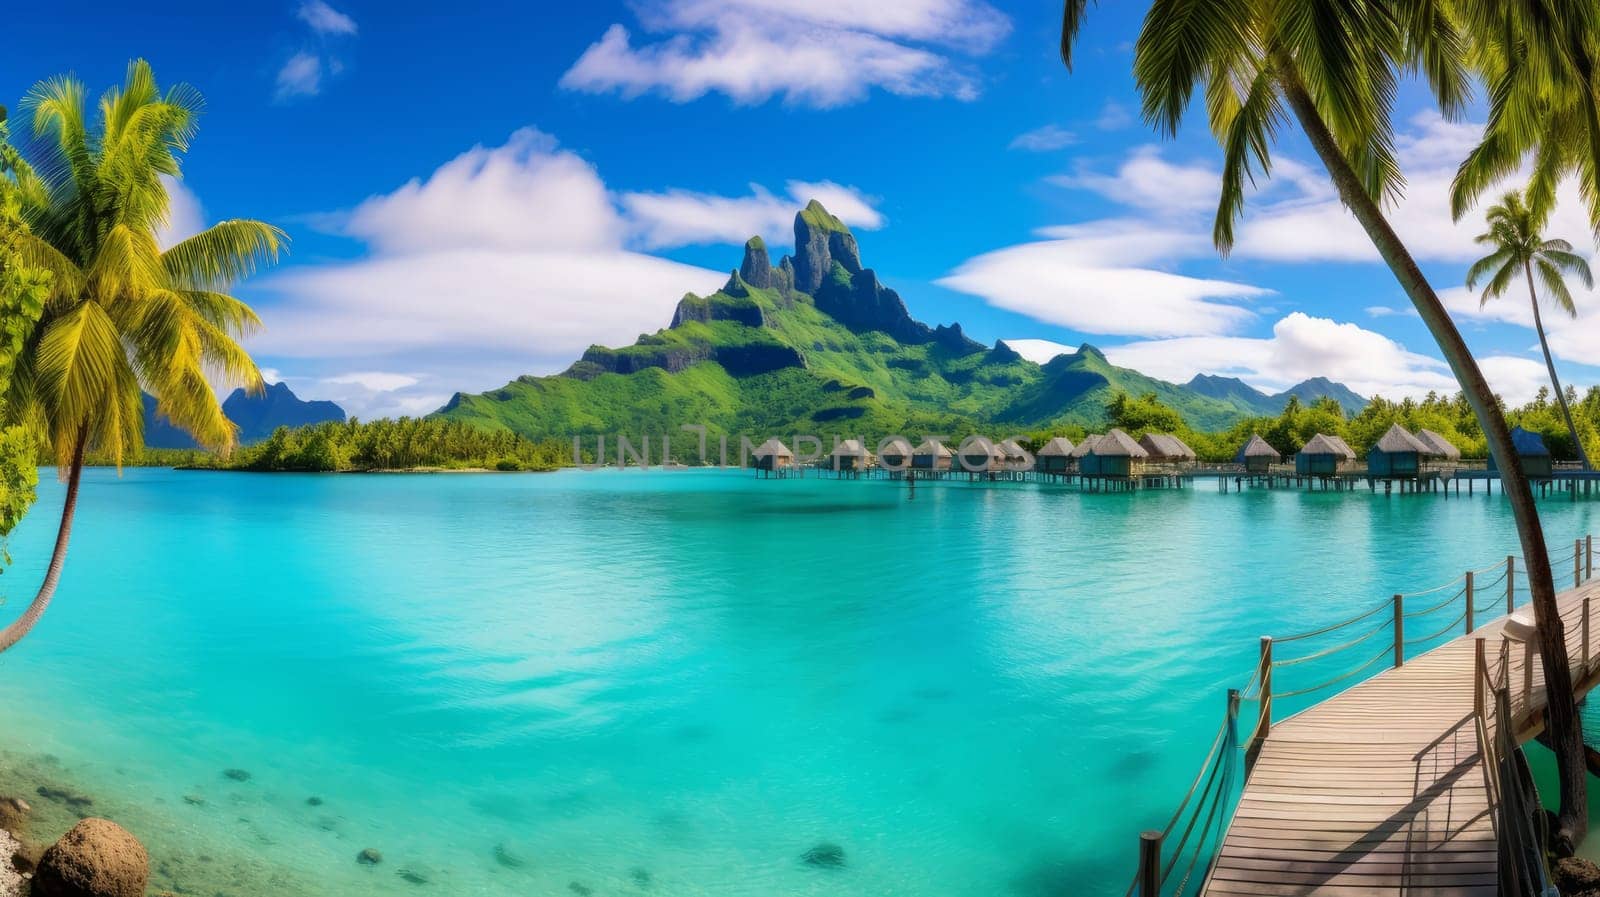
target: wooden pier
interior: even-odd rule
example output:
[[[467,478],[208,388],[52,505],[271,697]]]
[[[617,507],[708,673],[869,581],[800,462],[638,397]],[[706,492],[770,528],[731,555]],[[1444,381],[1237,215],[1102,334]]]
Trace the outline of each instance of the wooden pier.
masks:
[[[1539,893],[1546,885],[1542,842],[1533,824],[1539,806],[1527,783],[1518,747],[1543,732],[1545,697],[1540,659],[1507,623],[1526,589],[1515,557],[1422,594],[1397,596],[1343,623],[1281,638],[1262,638],[1259,665],[1244,689],[1228,692],[1224,724],[1194,783],[1165,829],[1141,834],[1139,870],[1129,894],[1199,894],[1229,897],[1280,895],[1490,897]],[[1558,596],[1576,688],[1582,697],[1600,681],[1600,653],[1592,610],[1600,609],[1600,583],[1593,582],[1593,541],[1586,537],[1550,565],[1558,583],[1573,586]],[[1313,702],[1291,715],[1274,720],[1274,703],[1310,698]],[[1292,689],[1291,677],[1323,679],[1331,669],[1337,673],[1321,683]],[[1250,725],[1249,735],[1239,739],[1239,722]]]

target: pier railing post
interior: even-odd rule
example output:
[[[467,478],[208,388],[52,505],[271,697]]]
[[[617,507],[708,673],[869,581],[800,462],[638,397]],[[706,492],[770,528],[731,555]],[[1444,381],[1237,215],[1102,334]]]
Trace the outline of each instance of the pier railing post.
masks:
[[[1161,854],[1162,832],[1153,830],[1147,830],[1140,833],[1138,882],[1140,897],[1159,897],[1161,884]]]
[[[1593,578],[1593,538],[1591,534],[1584,537],[1585,572],[1585,581]]]
[[[1582,614],[1580,627],[1581,635],[1581,676],[1587,676],[1590,663],[1590,609],[1591,597],[1586,594],[1582,601]]]
[[[1515,556],[1507,556],[1506,590],[1507,610],[1508,615],[1514,612],[1515,608],[1515,593],[1514,589],[1515,577]]]
[[[1582,552],[1582,540],[1575,540],[1574,547],[1573,570],[1573,587],[1576,588],[1580,586],[1582,582],[1580,565]]]
[[[1465,610],[1465,631],[1470,634],[1475,628],[1474,614],[1475,596],[1474,575],[1473,571],[1467,571],[1465,575],[1465,583],[1464,592],[1466,605]]]
[[[1485,685],[1485,680],[1487,673],[1486,648],[1484,637],[1474,638],[1475,662],[1474,689],[1474,712],[1476,717],[1484,718],[1486,706]]]
[[[1260,751],[1271,730],[1272,718],[1273,685],[1272,680],[1272,637],[1263,635],[1260,639],[1259,674],[1260,680],[1258,700],[1258,719],[1246,748],[1246,774],[1249,774]]]
[[[1394,638],[1393,655],[1393,666],[1397,668],[1402,666],[1404,662],[1404,633],[1403,596],[1396,593],[1393,597],[1393,634]]]

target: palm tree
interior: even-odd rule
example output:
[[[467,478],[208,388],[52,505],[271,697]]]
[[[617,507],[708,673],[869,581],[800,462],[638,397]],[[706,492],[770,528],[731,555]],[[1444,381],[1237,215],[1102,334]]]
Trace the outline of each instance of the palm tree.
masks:
[[[9,176],[28,229],[14,235],[21,263],[50,273],[51,282],[42,315],[20,354],[4,403],[11,414],[36,430],[52,448],[68,486],[53,551],[42,585],[26,611],[0,631],[0,652],[11,647],[34,627],[53,596],[63,569],[86,453],[93,451],[120,461],[141,447],[142,389],[156,397],[158,412],[208,446],[225,452],[236,442],[236,428],[223,414],[208,376],[259,391],[262,380],[253,360],[235,341],[260,324],[252,309],[224,291],[263,262],[274,261],[286,237],[278,229],[257,221],[229,220],[162,250],[156,234],[168,221],[169,197],[163,179],[180,176],[179,158],[195,131],[201,98],[187,85],[161,91],[147,62],[140,59],[129,64],[124,84],[102,95],[92,131],[86,112],[84,85],[69,76],[38,82],[23,103],[44,148],[31,167],[20,163]]]
[[[1543,326],[1534,274],[1536,269],[1549,297],[1570,317],[1576,318],[1576,306],[1563,276],[1575,275],[1588,287],[1593,288],[1594,280],[1587,261],[1572,251],[1571,243],[1560,239],[1545,240],[1540,232],[1541,221],[1517,192],[1511,192],[1485,212],[1489,230],[1477,237],[1476,243],[1494,249],[1490,254],[1474,263],[1467,275],[1467,285],[1471,289],[1487,276],[1488,281],[1481,295],[1480,306],[1502,295],[1519,274],[1526,278],[1534,322],[1555,396],[1584,469],[1590,469],[1590,461],[1574,421],[1555,368]]]
[[[1384,203],[1398,197],[1404,184],[1393,151],[1392,106],[1402,71],[1420,71],[1446,116],[1459,116],[1468,96],[1467,41],[1438,0],[1356,0],[1337,4],[1316,0],[1252,3],[1229,0],[1154,0],[1135,46],[1134,75],[1141,92],[1144,117],[1169,135],[1175,135],[1197,87],[1202,89],[1209,125],[1224,150],[1221,196],[1212,235],[1220,252],[1229,252],[1248,185],[1270,173],[1270,153],[1279,130],[1291,115],[1327,171],[1339,197],[1361,225],[1428,327],[1481,425],[1499,467],[1525,559],[1549,557],[1531,488],[1521,469],[1502,410],[1449,314],[1384,214]],[[1583,739],[1552,573],[1547,564],[1528,563],[1527,571],[1549,699],[1548,727],[1561,775],[1557,845],[1568,854],[1587,832],[1587,787]],[[1088,0],[1064,0],[1061,52],[1070,69],[1073,43],[1085,16]]]

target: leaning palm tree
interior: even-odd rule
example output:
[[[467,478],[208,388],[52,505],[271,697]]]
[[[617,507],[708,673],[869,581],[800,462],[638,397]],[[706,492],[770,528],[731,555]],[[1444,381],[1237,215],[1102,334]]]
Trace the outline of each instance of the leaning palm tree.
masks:
[[[1476,238],[1476,242],[1494,250],[1474,264],[1467,274],[1467,285],[1471,289],[1487,277],[1487,282],[1481,294],[1480,305],[1502,296],[1519,275],[1526,279],[1534,322],[1555,396],[1584,469],[1590,469],[1590,461],[1575,424],[1556,370],[1543,326],[1535,278],[1535,270],[1544,284],[1547,297],[1571,318],[1577,314],[1572,295],[1565,282],[1565,275],[1573,275],[1592,289],[1594,280],[1588,263],[1573,251],[1570,243],[1560,239],[1544,239],[1540,231],[1541,221],[1517,192],[1512,192],[1486,211],[1488,230]]]
[[[1402,72],[1420,71],[1445,115],[1459,116],[1469,94],[1466,41],[1445,6],[1436,0],[1278,0],[1269,4],[1223,0],[1153,0],[1135,47],[1134,71],[1145,118],[1175,136],[1197,88],[1202,91],[1209,125],[1224,150],[1221,196],[1213,230],[1214,243],[1225,255],[1231,248],[1248,186],[1270,173],[1272,148],[1280,129],[1292,117],[1326,169],[1340,199],[1363,228],[1428,327],[1480,423],[1501,472],[1503,489],[1513,510],[1524,558],[1549,557],[1531,488],[1520,467],[1506,420],[1493,392],[1441,301],[1385,216],[1384,205],[1399,196],[1404,183],[1394,154],[1392,107]],[[1549,700],[1548,725],[1560,772],[1559,846],[1569,854],[1587,831],[1587,782],[1582,732],[1552,573],[1547,564],[1528,563],[1527,580],[1538,622],[1538,640]],[[1070,69],[1074,41],[1085,16],[1088,0],[1064,0],[1061,52]]]
[[[69,76],[39,82],[23,101],[43,150],[8,174],[28,229],[14,236],[22,264],[51,273],[43,313],[20,353],[4,403],[9,413],[31,427],[52,447],[67,487],[56,540],[43,583],[25,612],[0,631],[0,652],[9,648],[36,626],[61,580],[86,455],[92,451],[118,462],[141,447],[142,389],[156,397],[158,412],[211,448],[226,450],[236,442],[236,428],[223,414],[209,378],[259,391],[262,379],[253,361],[236,340],[260,324],[254,312],[225,291],[261,263],[274,261],[285,238],[280,230],[257,221],[229,220],[162,250],[156,233],[168,222],[169,198],[163,178],[179,177],[179,158],[194,133],[201,98],[187,85],[161,91],[146,61],[130,63],[124,84],[103,94],[91,128],[84,85]]]

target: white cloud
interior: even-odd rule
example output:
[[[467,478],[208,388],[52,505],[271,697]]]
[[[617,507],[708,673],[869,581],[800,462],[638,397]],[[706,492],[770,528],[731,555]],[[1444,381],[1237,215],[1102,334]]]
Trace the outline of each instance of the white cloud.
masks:
[[[357,25],[351,17],[335,9],[322,0],[308,0],[301,4],[296,15],[315,32],[320,34],[353,35],[357,33]]]
[[[1007,338],[1000,341],[1026,359],[1042,365],[1062,354],[1073,354],[1078,348],[1050,340],[1036,338]]]
[[[1215,209],[1220,189],[1220,172],[1209,164],[1176,165],[1163,160],[1158,147],[1148,146],[1136,150],[1110,176],[1082,168],[1077,174],[1052,176],[1048,181],[1060,186],[1091,191],[1128,206],[1160,213],[1165,217],[1174,213],[1197,213]]]
[[[984,299],[993,305],[1087,333],[1163,337],[1222,334],[1237,331],[1254,316],[1249,309],[1215,300],[1247,298],[1270,294],[1268,290],[1241,283],[1191,277],[1140,267],[1154,256],[1181,250],[1194,240],[1191,235],[1169,231],[1140,229],[1136,223],[1100,222],[1089,225],[1047,229],[1043,235],[1055,238],[997,250],[972,258],[937,283]]]
[[[316,379],[316,388],[360,414],[424,412],[437,407],[454,389],[487,390],[523,373],[559,370],[593,343],[625,344],[666,324],[678,298],[686,292],[710,293],[727,275],[627,250],[629,227],[596,171],[542,132],[524,128],[499,147],[474,147],[423,177],[324,220],[324,226],[366,242],[372,253],[363,259],[287,268],[258,285],[277,301],[261,307],[267,329],[252,340],[251,349]]]
[[[1033,152],[1047,152],[1061,149],[1079,142],[1076,134],[1055,124],[1048,124],[1021,134],[1014,138],[1009,145],[1009,149],[1018,149]]]
[[[421,380],[416,375],[378,371],[361,371],[322,378],[322,382],[335,385],[351,385],[375,392],[390,392],[418,384]]]
[[[781,95],[787,102],[825,108],[860,101],[874,88],[900,95],[972,99],[978,94],[975,78],[942,50],[949,45],[969,53],[988,52],[1010,29],[1009,19],[982,0],[881,0],[871,4],[842,6],[790,0],[649,0],[637,9],[645,30],[664,35],[660,41],[636,44],[626,27],[614,23],[564,74],[560,83],[566,89],[593,93],[618,92],[629,98],[656,90],[676,102],[686,102],[717,91],[739,103],[756,104]]]
[[[1394,397],[1425,394],[1428,390],[1455,391],[1454,381],[1442,361],[1410,351],[1388,337],[1355,325],[1293,312],[1275,323],[1271,337],[1200,337],[1141,341],[1104,349],[1109,360],[1121,366],[1131,367],[1165,380],[1182,383],[1199,373],[1235,376],[1266,392],[1278,392],[1310,377],[1323,376],[1345,383],[1360,394]]]
[[[319,56],[302,50],[289,58],[278,72],[275,98],[281,102],[304,96],[315,96],[320,92],[323,66]]]
[[[611,204],[605,185],[590,165],[573,153],[558,150],[555,139],[535,129],[525,127],[512,134],[504,145],[491,148],[476,146],[435,170],[426,180],[414,179],[394,191],[367,199],[334,224],[342,232],[361,239],[385,254],[454,249],[552,249],[577,250],[619,246],[628,228]]]
[[[750,196],[727,197],[685,190],[673,190],[656,193],[636,192],[623,194],[619,199],[641,243],[648,249],[710,243],[741,243],[754,234],[779,243],[790,241],[795,210],[814,198],[852,228],[873,230],[884,226],[884,217],[874,206],[875,200],[862,194],[858,189],[825,181],[816,183],[789,181],[786,198],[774,194],[759,185],[752,185]]]
[[[162,174],[161,180],[167,191],[169,200],[168,219],[166,225],[158,229],[156,234],[158,245],[165,249],[204,230],[206,225],[203,209],[197,196],[180,180]]]

